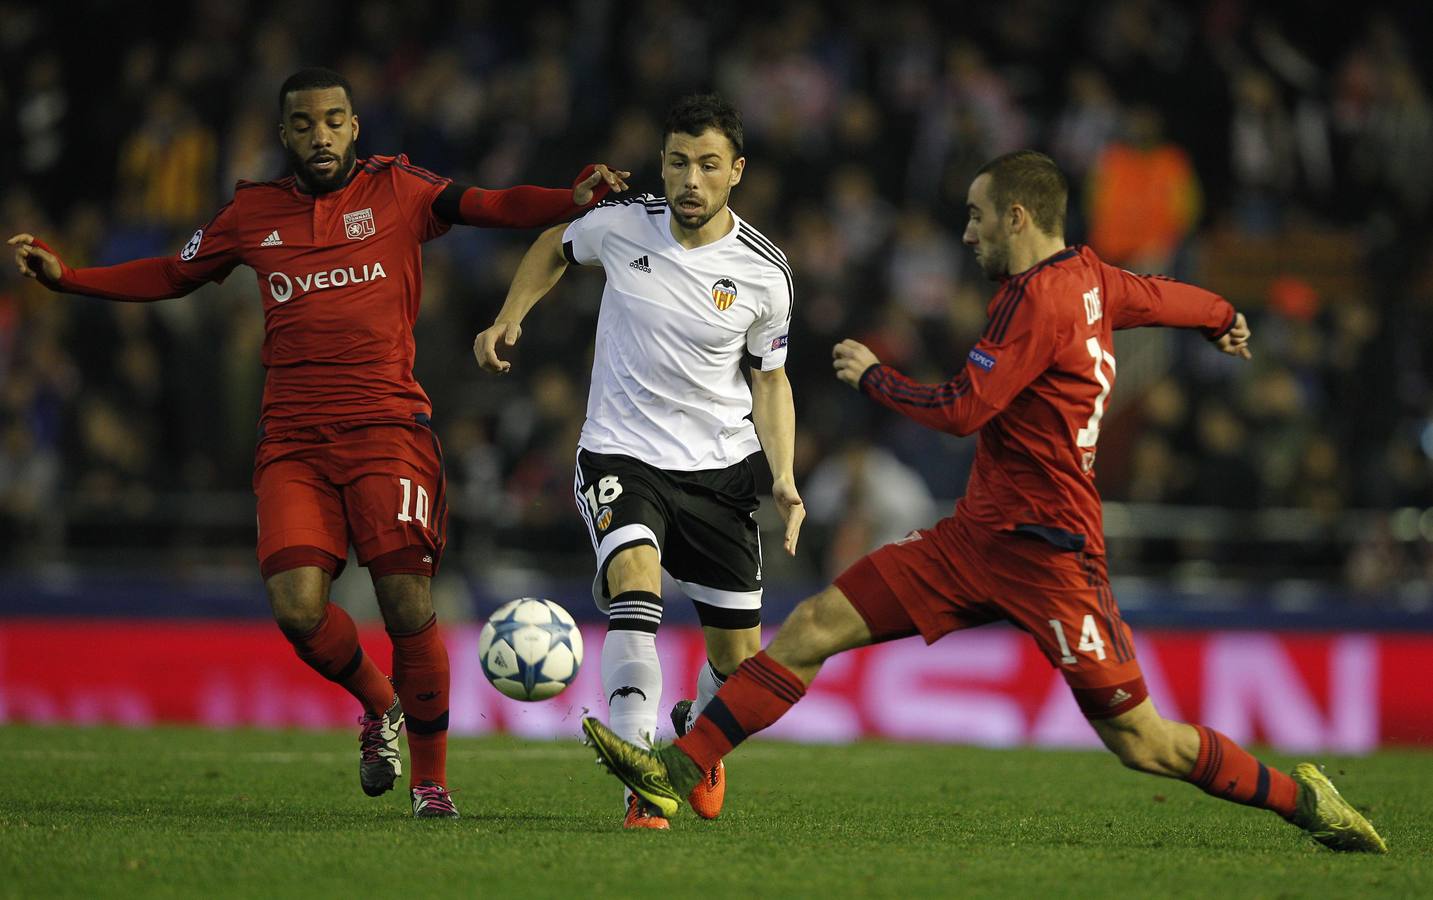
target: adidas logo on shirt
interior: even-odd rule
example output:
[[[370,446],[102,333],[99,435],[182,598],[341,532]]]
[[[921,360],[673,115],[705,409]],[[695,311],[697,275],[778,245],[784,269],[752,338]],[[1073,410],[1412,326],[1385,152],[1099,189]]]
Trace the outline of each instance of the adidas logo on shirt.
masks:
[[[276,228],[262,241],[260,246],[266,247],[269,246],[278,246],[284,244]]]
[[[643,256],[629,263],[629,267],[645,273],[651,273],[651,269],[649,263],[649,259],[647,255]]]

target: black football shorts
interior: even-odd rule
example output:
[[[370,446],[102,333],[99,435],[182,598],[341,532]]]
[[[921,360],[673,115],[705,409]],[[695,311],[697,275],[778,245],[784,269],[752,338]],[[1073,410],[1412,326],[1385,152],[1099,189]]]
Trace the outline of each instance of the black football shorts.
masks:
[[[591,537],[598,562],[592,592],[599,608],[607,612],[609,599],[606,580],[606,564],[619,550],[643,544],[656,547],[663,568],[695,603],[701,624],[720,628],[748,628],[760,624],[762,554],[754,513],[758,507],[753,468],[755,455],[726,468],[688,472],[661,470],[631,457],[578,450],[575,486],[576,502]]]

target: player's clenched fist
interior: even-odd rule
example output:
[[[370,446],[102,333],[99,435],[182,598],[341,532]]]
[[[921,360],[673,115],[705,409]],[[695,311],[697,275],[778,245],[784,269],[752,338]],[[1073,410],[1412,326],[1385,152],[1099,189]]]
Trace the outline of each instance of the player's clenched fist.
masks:
[[[833,366],[838,379],[854,388],[858,388],[861,377],[871,366],[879,364],[879,360],[865,345],[847,338],[833,347]]]
[[[1219,350],[1227,354],[1238,356],[1247,360],[1252,358],[1252,353],[1248,345],[1251,337],[1251,331],[1242,313],[1237,313],[1234,325],[1222,336],[1217,340],[1216,345]]]
[[[27,233],[21,233],[10,238],[7,243],[15,248],[15,260],[20,274],[32,278],[42,278],[49,282],[56,282],[62,277],[62,268],[58,257],[32,235]]]
[[[485,370],[501,374],[510,370],[511,363],[500,358],[497,353],[497,348],[500,342],[504,347],[510,348],[516,344],[522,333],[522,327],[516,323],[496,323],[476,336],[474,344],[474,354],[480,366]]]

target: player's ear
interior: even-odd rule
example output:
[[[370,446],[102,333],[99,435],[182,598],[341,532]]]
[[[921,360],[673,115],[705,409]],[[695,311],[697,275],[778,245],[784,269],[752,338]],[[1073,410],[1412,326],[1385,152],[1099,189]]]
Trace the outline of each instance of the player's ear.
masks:
[[[731,176],[729,180],[729,187],[733,187],[739,184],[743,174],[746,161],[744,157],[738,157],[733,163]]]
[[[288,139],[286,126],[281,120],[278,126],[278,132],[280,144],[286,149],[288,149]]]
[[[1007,219],[1009,229],[1011,233],[1018,233],[1024,229],[1029,223],[1029,217],[1028,212],[1020,203],[1013,203],[1010,207]]]
[[[351,116],[352,132],[352,139],[356,141],[358,137],[360,128],[359,120],[356,114]]]

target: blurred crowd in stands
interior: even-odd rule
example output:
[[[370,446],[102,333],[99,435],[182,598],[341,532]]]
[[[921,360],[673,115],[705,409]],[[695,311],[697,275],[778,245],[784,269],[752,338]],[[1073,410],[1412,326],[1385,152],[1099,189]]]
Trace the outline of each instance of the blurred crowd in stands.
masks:
[[[1121,337],[1119,387],[1102,436],[1098,479],[1108,501],[1240,508],[1296,507],[1331,528],[1352,509],[1433,508],[1433,165],[1428,41],[1404,7],[1327,5],[1328,12],[1232,0],[1188,4],[1159,0],[712,4],[709,11],[668,0],[559,3],[195,0],[136,16],[123,4],[0,2],[0,229],[42,234],[73,266],[171,254],[228,199],[234,181],[282,175],[275,91],[301,65],[331,65],[353,82],[362,154],[406,152],[416,164],[479,186],[564,185],[589,160],[632,169],[635,188],[659,193],[660,114],[678,94],[716,87],[744,111],[748,166],[732,207],[785,250],[795,271],[796,301],[788,365],[800,421],[798,472],[813,522],[807,572],[828,572],[867,548],[934,520],[960,492],[975,445],[890,417],[830,377],[830,345],[854,335],[887,361],[930,382],[950,377],[981,330],[990,290],[960,242],[968,180],[986,158],[1027,145],[1050,151],[1072,177],[1068,237],[1135,271],[1166,273],[1218,289],[1248,314],[1256,338],[1252,365],[1213,354],[1197,336],[1142,332]],[[54,295],[9,273],[0,280],[0,556],[15,566],[33,555],[179,538],[173,497],[247,490],[263,372],[257,354],[264,334],[255,279],[244,269],[184,300],[134,305]],[[456,553],[539,546],[586,550],[570,489],[602,276],[574,270],[530,317],[511,377],[484,376],[469,355],[472,336],[491,321],[531,234],[458,229],[427,246],[417,373],[433,399],[450,472]],[[1433,575],[1430,533],[1387,525],[1339,544],[1313,573],[1370,592]]]

